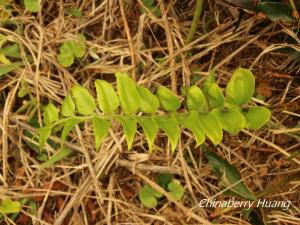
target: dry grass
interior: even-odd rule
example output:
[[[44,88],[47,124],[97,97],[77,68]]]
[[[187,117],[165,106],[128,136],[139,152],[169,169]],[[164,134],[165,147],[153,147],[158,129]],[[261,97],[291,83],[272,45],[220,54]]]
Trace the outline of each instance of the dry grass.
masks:
[[[40,122],[42,105],[50,101],[59,105],[74,84],[79,83],[95,94],[92,81],[99,78],[114,82],[113,73],[117,71],[128,71],[137,82],[151,88],[160,83],[178,92],[181,86],[189,85],[200,75],[196,83],[201,84],[211,68],[217,68],[218,82],[222,87],[227,83],[233,70],[238,67],[251,68],[257,79],[257,92],[266,97],[265,101],[254,98],[254,102],[267,105],[273,110],[271,124],[255,132],[246,131],[236,136],[226,134],[222,144],[216,148],[207,141],[207,147],[225,158],[239,170],[251,190],[258,193],[277,183],[284,177],[299,171],[300,159],[287,157],[299,150],[299,128],[293,129],[299,120],[299,62],[275,50],[285,45],[286,34],[293,34],[292,26],[279,22],[271,22],[253,14],[247,14],[236,31],[233,23],[237,20],[237,10],[220,2],[210,1],[202,16],[194,41],[186,46],[185,41],[194,11],[194,1],[160,1],[161,19],[149,12],[143,15],[138,11],[142,1],[102,0],[84,0],[80,1],[43,1],[43,11],[35,15],[25,12],[21,4],[13,4],[13,21],[23,25],[23,33],[12,32],[10,27],[0,27],[0,33],[20,43],[25,67],[1,78],[0,89],[0,142],[1,150],[0,198],[30,198],[38,203],[37,214],[33,216],[25,206],[22,210],[22,215],[14,222],[4,215],[2,224],[156,224],[206,224],[213,220],[218,224],[248,224],[242,217],[241,209],[224,212],[198,207],[199,200],[213,196],[222,199],[216,178],[199,148],[194,148],[194,139],[184,130],[176,154],[170,155],[167,140],[162,132],[157,136],[154,154],[148,155],[145,138],[141,132],[136,135],[132,151],[128,153],[122,130],[118,124],[114,124],[100,151],[95,153],[90,123],[85,125],[85,130],[75,129],[66,145],[77,152],[48,169],[41,169],[35,153],[26,143],[25,130],[36,131],[26,123],[32,110],[17,111],[25,102],[16,96],[22,80],[27,82],[36,101],[35,112]],[[299,224],[300,208],[299,181],[293,181],[267,196],[273,199],[290,199],[293,204],[288,211],[265,209],[266,218],[276,224]],[[87,38],[88,54],[69,69],[62,68],[57,61],[58,48],[64,40],[73,36],[82,31]],[[174,173],[185,188],[185,194],[181,201],[175,201],[153,181],[156,175],[162,172]],[[142,207],[137,197],[138,191],[146,182],[166,197],[155,210]],[[79,7],[84,17],[80,19],[64,13],[64,8]],[[47,145],[48,155],[56,151],[51,146]],[[28,62],[24,52],[31,55],[33,62]],[[156,61],[158,57],[166,58],[161,64]],[[300,40],[298,44],[289,46],[299,50]],[[53,141],[59,142],[58,137],[52,137]],[[219,213],[219,217],[211,217]]]

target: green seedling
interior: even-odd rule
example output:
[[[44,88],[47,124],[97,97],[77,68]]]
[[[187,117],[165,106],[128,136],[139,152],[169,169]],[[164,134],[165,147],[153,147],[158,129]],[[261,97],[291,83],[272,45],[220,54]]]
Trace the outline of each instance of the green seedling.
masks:
[[[228,4],[242,8],[250,10],[257,12],[261,12],[263,13],[268,17],[273,20],[287,20],[285,21],[299,20],[299,15],[297,6],[294,1],[295,0],[289,0],[289,4],[288,4],[283,1],[269,1],[251,0],[253,1],[245,0],[225,0]]]
[[[24,113],[24,111],[27,116],[28,114],[28,121],[32,121],[30,120],[34,117],[38,107],[37,108],[36,98],[32,95],[30,87],[26,81],[25,80],[21,80],[21,83],[20,88],[17,94],[19,98],[23,98],[28,97],[28,99],[24,99],[21,106],[16,110],[16,113]]]
[[[39,5],[39,1],[37,0],[24,0],[24,4],[26,9],[31,12],[38,12],[40,7]]]
[[[180,183],[178,180],[174,179],[172,175],[170,174],[159,174],[156,180],[157,184],[158,184],[167,191],[168,191],[171,196],[176,200],[180,200],[182,197],[184,193],[184,188]],[[158,205],[157,199],[158,199],[162,198],[162,194],[159,192],[155,191],[152,187],[147,184],[142,187],[142,188],[139,192],[138,197],[139,195],[139,199],[143,205],[149,208],[154,208]]]
[[[213,170],[218,176],[219,180],[219,187],[224,190],[223,194],[225,194],[244,199],[255,201],[257,199],[254,195],[248,188],[243,181],[237,169],[226,161],[218,156],[214,153],[210,151],[206,150],[205,155],[208,160],[210,166]]]
[[[7,46],[3,47],[8,41],[8,38],[5,36],[0,34],[0,62],[2,63],[0,66],[0,77],[22,66],[23,64],[23,62],[10,62],[12,61],[8,58],[20,59],[21,58],[20,54],[19,45],[15,43],[16,44],[8,44]]]
[[[75,58],[81,58],[85,55],[86,51],[85,38],[83,35],[78,35],[80,36],[76,39],[70,40],[63,41],[65,42],[60,46],[60,52],[58,55],[58,61],[62,66],[66,67],[70,67],[74,62]]]
[[[81,11],[79,10],[81,9],[75,8],[67,8],[63,11],[65,11],[65,13],[73,16],[78,18],[82,18],[83,16]]]
[[[176,200],[180,200],[182,197],[184,193],[184,188],[180,183],[179,181],[174,179],[173,181],[168,184],[168,189],[171,196]]]
[[[21,198],[20,200],[19,198],[20,208],[21,208],[28,204],[29,203],[33,202],[33,201],[27,198]],[[15,212],[11,215],[10,216],[10,217],[14,222],[20,213],[20,211],[16,212]]]
[[[178,97],[169,89],[162,86],[158,87],[156,95],[152,93],[147,89],[138,85],[124,72],[116,72],[117,86],[117,90],[109,83],[103,80],[96,80],[95,84],[97,97],[95,99],[88,90],[81,86],[77,85],[71,88],[71,92],[64,100],[60,110],[51,103],[44,108],[43,119],[45,128],[41,129],[40,143],[44,144],[53,127],[61,126],[63,128],[62,137],[62,145],[68,134],[77,123],[88,121],[92,121],[92,125],[94,132],[96,150],[99,150],[102,142],[107,134],[113,120],[118,121],[123,127],[125,136],[129,150],[132,146],[139,124],[143,129],[151,152],[157,132],[161,127],[170,141],[172,152],[175,151],[181,132],[182,128],[190,130],[194,135],[197,147],[205,142],[205,136],[212,141],[213,145],[217,145],[223,140],[223,130],[233,134],[238,134],[243,128],[258,129],[268,122],[271,114],[267,108],[260,106],[253,106],[249,105],[252,96],[254,92],[255,80],[251,71],[247,69],[239,68],[233,74],[226,88],[225,97],[221,88],[216,84],[213,71],[208,77],[202,89],[197,86],[189,87],[186,92],[186,101],[185,110],[179,113],[178,110],[182,108],[182,104]],[[156,114],[159,108],[165,111],[165,114]],[[101,113],[96,113],[97,105]],[[124,114],[117,113],[120,109]]]
[[[16,63],[12,63],[4,65],[0,65],[0,78],[3,74],[4,75],[8,73],[17,69],[23,65],[23,63],[21,62],[14,62]]]
[[[147,9],[151,11],[155,16],[160,17],[161,17],[161,12],[159,8],[157,8],[159,7],[155,5],[155,1],[153,0],[141,0],[141,1]],[[146,11],[144,7],[140,7],[140,11],[141,13],[145,13]]]
[[[139,195],[139,199],[143,205],[149,208],[154,208],[156,207],[158,203],[157,204],[157,199],[162,197],[162,195],[161,193],[156,191],[150,186],[146,184],[142,188],[139,192],[138,197]]]
[[[18,201],[14,201],[10,199],[2,199],[0,203],[0,214],[7,214],[16,213],[20,212],[21,208],[21,203]]]
[[[48,167],[68,156],[73,152],[71,149],[64,147],[61,149],[56,153],[51,156],[51,158],[50,158],[41,165],[41,167],[45,168]]]

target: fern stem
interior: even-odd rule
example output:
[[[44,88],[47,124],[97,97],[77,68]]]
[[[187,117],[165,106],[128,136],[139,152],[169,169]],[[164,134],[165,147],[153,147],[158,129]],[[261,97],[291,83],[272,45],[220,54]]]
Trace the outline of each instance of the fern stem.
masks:
[[[193,40],[194,36],[195,33],[199,22],[203,7],[203,0],[196,0],[196,6],[192,22],[191,29],[190,27],[189,33],[186,39],[186,44],[188,44]]]
[[[118,114],[105,115],[101,114],[96,114],[85,116],[73,116],[72,118],[76,118],[81,120],[84,121],[90,120],[94,117],[98,117],[102,119],[112,120],[113,119],[124,118],[128,118],[128,116],[131,116],[129,117],[137,119],[139,118],[155,116],[157,117],[164,118],[171,116],[175,114],[178,116],[186,116],[186,117],[190,115],[190,112],[185,112],[181,113],[179,112],[175,112],[177,113],[172,113],[160,115],[157,114],[153,115],[140,115],[142,116],[137,115],[128,115],[122,114],[124,115]],[[60,124],[62,124],[66,122],[67,120],[71,118],[71,117],[66,117],[53,123],[52,127],[54,127]]]

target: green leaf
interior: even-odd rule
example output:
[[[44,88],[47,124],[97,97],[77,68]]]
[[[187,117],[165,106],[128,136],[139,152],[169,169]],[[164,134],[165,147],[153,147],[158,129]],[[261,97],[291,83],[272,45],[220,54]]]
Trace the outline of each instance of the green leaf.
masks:
[[[5,65],[1,65],[0,68],[0,78],[3,74],[4,75],[14,70],[19,68],[19,67],[23,65],[23,62],[16,62],[14,63],[13,63]]]
[[[208,109],[208,107],[205,96],[200,88],[196,86],[193,86],[189,88],[187,92],[187,101],[186,99],[187,108],[190,110],[194,110],[202,112],[206,112]]]
[[[147,113],[152,113],[156,112],[159,106],[159,102],[158,98],[147,89],[143,87],[139,86],[137,86],[137,88],[140,98],[141,101],[140,102],[141,105],[140,106],[141,111]]]
[[[228,109],[222,110],[218,108],[219,109],[214,109],[213,111],[222,127],[224,130],[232,134],[236,134],[240,132],[245,126],[246,121],[243,115],[239,110],[235,109]]]
[[[184,193],[184,187],[177,181],[175,180],[173,181],[168,184],[168,189],[171,191],[169,192],[172,197],[176,200],[180,200],[182,197]]]
[[[39,138],[39,144],[40,150],[42,150],[49,137],[51,133],[51,127],[41,127],[43,128],[38,128]]]
[[[72,49],[73,53],[76,58],[81,58],[85,55],[86,49],[85,40],[86,40],[84,36],[85,35],[80,34],[79,36],[78,34],[78,39],[72,41]]]
[[[4,65],[8,65],[12,63],[11,62],[3,53],[0,53],[0,62],[4,64]]]
[[[211,69],[213,70],[210,70],[208,76],[205,81],[206,84],[211,84],[215,83],[215,79],[216,75],[215,69]]]
[[[226,101],[231,104],[238,105],[242,105],[248,103],[251,99],[254,93],[255,85],[255,79],[251,71],[247,69],[240,68],[236,70],[235,70],[232,77],[231,78],[226,87]]]
[[[218,120],[214,114],[215,113],[209,112],[208,114],[204,115],[200,115],[199,118],[202,129],[203,127],[204,132],[208,138],[212,141],[214,145],[217,145],[222,141],[223,137],[223,133],[222,128]]]
[[[139,195],[139,199],[143,205],[149,208],[155,208],[157,205],[157,198],[163,197],[162,196],[162,194],[156,191],[150,186],[146,184],[146,185],[142,186],[144,187],[139,191],[138,197]]]
[[[75,104],[73,100],[71,95],[69,95],[71,94],[67,95],[63,102],[62,107],[62,108],[61,112],[63,116],[67,117],[74,116],[75,108]]]
[[[131,149],[135,134],[136,134],[137,128],[137,120],[133,117],[127,116],[125,117],[118,117],[117,119],[122,125],[127,142],[128,150],[130,150]]]
[[[226,193],[231,195],[240,197],[241,198],[255,201],[257,199],[256,198],[253,194],[247,187],[243,181],[239,173],[235,167],[230,164],[225,160],[219,157],[215,154],[209,150],[205,151],[205,155],[208,160],[210,166],[214,172],[218,174],[219,180],[219,185],[221,189],[229,188],[229,192],[224,192],[226,195]]]
[[[154,0],[142,0],[142,2],[145,6],[150,7],[154,4]]]
[[[24,0],[24,4],[26,9],[31,12],[38,12],[39,10],[39,5],[38,0]]]
[[[61,135],[61,145],[63,145],[66,138],[70,132],[74,127],[76,125],[83,121],[83,119],[78,117],[69,117],[71,118],[67,118],[64,124],[63,129]]]
[[[55,107],[52,103],[49,103],[48,105],[44,107],[43,118],[43,120],[46,125],[50,125],[58,120],[59,109]]]
[[[14,58],[21,58],[19,44],[14,44],[10,45],[4,48],[0,49],[0,53],[4,54],[6,56]]]
[[[260,2],[256,8],[255,9],[256,12],[261,12],[269,18],[276,21],[279,20],[283,20],[292,22],[294,19],[292,16],[292,9],[286,4],[282,2]]]
[[[81,9],[75,8],[67,8],[64,10],[66,14],[69,14],[76,17],[81,18],[83,16],[81,11],[79,10]]]
[[[48,160],[48,157],[46,151],[41,151],[43,152],[39,152],[35,157],[36,159],[42,162],[44,162]]]
[[[162,173],[157,176],[156,183],[160,185],[161,187],[165,189],[167,188],[169,183],[172,181],[173,177],[173,175],[168,173]]]
[[[35,217],[38,213],[38,208],[37,210],[38,206],[37,208],[37,202],[33,201],[34,200],[29,200],[29,202],[28,207],[29,205],[28,209],[29,207],[29,212],[31,215],[35,215]]]
[[[24,80],[22,78],[21,83],[21,87],[19,91],[22,93],[19,94],[18,92],[18,97],[22,98],[31,93],[30,87],[29,87],[28,83]],[[33,101],[34,103],[34,100],[30,100]]]
[[[102,143],[102,142],[107,135],[109,131],[109,129],[111,125],[111,121],[106,119],[104,119],[97,117],[93,117],[92,122],[93,129],[94,133],[95,143],[95,148],[97,152],[99,150]]]
[[[50,166],[61,160],[69,155],[74,151],[66,147],[65,147],[61,149],[50,157],[50,159],[46,161],[46,162],[41,165],[42,168],[45,168]]]
[[[97,99],[100,110],[101,110],[105,113],[109,113],[110,114],[112,113],[118,108],[119,104],[119,99],[116,92],[111,84],[103,80],[97,80],[96,79],[95,84],[97,95]]]
[[[153,189],[154,196],[157,198],[161,198],[163,195],[159,192]]]
[[[58,62],[65,67],[67,67],[71,66],[74,62],[75,58],[73,54],[72,49],[67,43],[64,43],[60,48],[60,52],[58,56]]]
[[[198,146],[203,143],[204,143],[205,139],[205,134],[200,122],[199,117],[199,113],[195,111],[192,111],[188,117],[178,117],[179,123],[185,128],[191,131],[193,134],[195,138],[196,142],[196,146]]]
[[[177,121],[173,116],[169,117],[165,117],[153,116],[153,120],[157,123],[157,125],[163,129],[169,139],[170,140],[172,153],[174,153],[175,150],[180,136],[180,130],[179,125]]]
[[[2,214],[6,214],[17,213],[21,211],[21,203],[18,201],[13,201],[9,199],[3,199],[2,201],[1,199],[0,208],[0,213]]]
[[[161,16],[161,12],[159,8],[156,6],[154,6],[154,1],[152,0],[142,0],[143,4],[156,16],[159,17]],[[144,8],[145,7],[140,7],[140,12],[142,13],[146,13],[146,12]]]
[[[270,110],[264,107],[258,106],[256,107],[252,107],[247,111],[243,111],[243,115],[245,116],[246,120],[246,127],[250,129],[258,129],[260,128],[268,122],[271,116],[271,114]]]
[[[20,203],[20,209],[25,205],[28,203],[33,202],[33,201],[27,198],[22,198],[17,201]],[[15,221],[19,214],[21,210],[18,212],[14,212],[14,213],[10,215],[10,220],[11,218],[14,222]],[[0,219],[2,216],[4,215],[0,215]],[[0,1],[1,3],[1,0]]]
[[[203,87],[202,89],[204,93],[207,93],[208,89],[208,88],[211,84],[215,84],[215,78],[216,74],[215,73],[215,69],[211,69],[213,70],[210,70],[208,75],[204,82]]]
[[[144,131],[148,144],[149,148],[149,152],[152,152],[152,147],[159,127],[157,125],[152,119],[151,117],[139,117],[138,121],[139,123],[142,127]]]
[[[59,63],[65,67],[69,67],[70,66],[74,63],[75,57],[78,58],[82,58],[85,54],[86,50],[85,41],[85,37],[82,35],[78,35],[80,36],[76,39],[72,40],[66,40],[62,45],[60,48],[60,52],[58,56],[58,59]]]
[[[213,108],[219,107],[223,107],[224,103],[224,97],[222,91],[219,86],[215,83],[208,85],[207,94],[207,96],[209,101],[209,105]]]
[[[130,78],[129,77],[127,73],[123,72],[116,72],[115,75],[117,79],[117,89],[121,105],[122,108],[125,114],[132,114],[136,112],[139,109],[140,105],[140,99],[139,94],[137,90],[135,82]]]
[[[40,148],[38,143],[37,145],[36,142],[39,142],[38,137],[29,131],[30,130],[24,129],[24,135],[29,138],[24,139],[26,144],[27,144],[29,148],[33,150],[37,153],[38,153],[40,152]],[[35,116],[31,118],[30,118],[27,123],[32,127],[36,128],[38,130],[40,127],[40,125],[36,116]]]
[[[157,6],[153,7],[152,6],[151,10],[154,14],[155,16],[160,17],[161,17],[161,12],[159,7]]]
[[[71,90],[73,98],[75,102],[76,108],[78,112],[79,113],[83,115],[88,115],[93,114],[95,109],[96,109],[96,105],[94,99],[87,89],[78,85],[74,85]]]
[[[175,94],[169,89],[163,86],[160,86],[157,91],[157,95],[159,99],[160,103],[161,106],[167,111],[173,112],[179,109],[181,105],[180,102]]]
[[[21,80],[21,87],[18,92],[18,96],[19,98],[23,98],[24,97],[30,93],[30,90],[27,83],[23,80]]]

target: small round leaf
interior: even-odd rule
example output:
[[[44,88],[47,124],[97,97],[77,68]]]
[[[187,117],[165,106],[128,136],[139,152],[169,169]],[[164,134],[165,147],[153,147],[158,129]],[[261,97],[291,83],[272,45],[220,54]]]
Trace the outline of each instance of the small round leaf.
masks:
[[[137,86],[137,89],[141,100],[140,104],[141,102],[140,110],[143,112],[148,113],[152,113],[156,112],[159,106],[159,102],[158,98],[147,89],[143,87],[139,86]]]
[[[70,94],[68,95],[67,95],[63,102],[62,107],[62,108],[61,112],[63,116],[68,117],[73,116],[75,111],[75,104]]]
[[[226,90],[226,100],[231,104],[240,105],[248,103],[253,95],[255,86],[255,79],[251,71],[247,69],[240,68],[236,70],[235,70],[232,77],[231,78],[227,85]]]
[[[89,115],[93,114],[95,109],[96,109],[96,105],[94,99],[87,89],[78,85],[74,85],[71,90],[73,98],[75,102],[76,108],[78,112],[79,113],[83,115]]]
[[[127,73],[123,72],[117,72],[115,74],[117,81],[117,90],[122,108],[125,114],[132,114],[136,112],[140,107],[140,97],[138,92],[136,86],[135,82],[131,79]]]
[[[218,108],[219,109],[214,109],[213,111],[220,123],[223,129],[228,132],[232,134],[236,134],[242,130],[245,126],[245,123],[246,121],[244,117],[240,111],[236,109],[230,109],[222,110]]]
[[[217,145],[222,141],[223,137],[223,131],[221,126],[218,120],[212,111],[209,113],[204,115],[200,115],[199,118],[201,125],[201,126],[205,133],[208,138],[212,141],[214,145]]]
[[[50,103],[44,108],[43,117],[44,123],[47,125],[49,125],[57,121],[58,119],[58,117],[59,109],[58,109],[51,103]]]
[[[155,208],[157,205],[157,201],[156,197],[160,197],[155,195],[155,190],[153,190],[151,186],[147,185],[145,185],[139,192],[138,197],[139,195],[139,199],[143,205],[149,208]]]
[[[271,116],[271,114],[270,110],[265,107],[258,106],[256,107],[251,107],[248,111],[244,111],[243,114],[245,116],[246,120],[246,127],[250,129],[258,129],[260,128],[268,122]]]
[[[206,112],[208,109],[208,107],[205,96],[204,95],[200,88],[196,86],[193,86],[189,88],[187,92],[187,101],[186,99],[187,108],[190,110],[194,110],[202,112]]]
[[[219,86],[215,83],[208,85],[207,94],[207,96],[209,101],[209,105],[213,108],[219,107],[223,107],[224,103],[224,97],[222,91]]]
[[[112,113],[118,108],[119,104],[119,99],[112,85],[106,81],[102,80],[97,80],[96,79],[95,84],[97,95],[97,99],[100,110],[101,110],[105,113]]]
[[[175,111],[179,109],[181,105],[180,102],[175,94],[169,89],[163,86],[160,86],[157,91],[157,95],[159,99],[161,105],[166,111],[170,111],[171,112]]]

